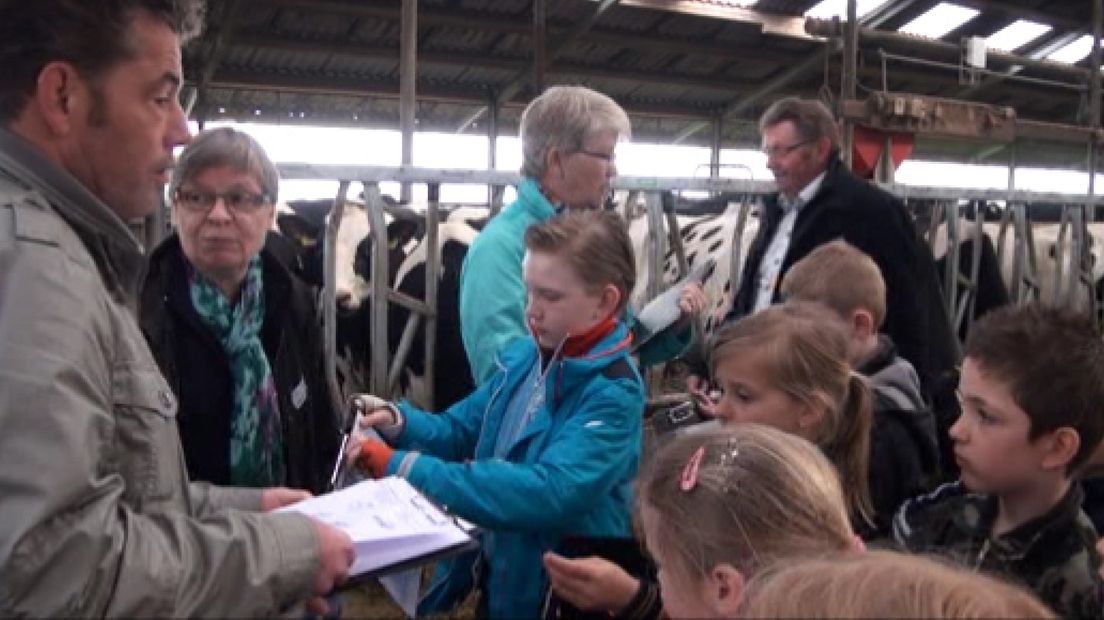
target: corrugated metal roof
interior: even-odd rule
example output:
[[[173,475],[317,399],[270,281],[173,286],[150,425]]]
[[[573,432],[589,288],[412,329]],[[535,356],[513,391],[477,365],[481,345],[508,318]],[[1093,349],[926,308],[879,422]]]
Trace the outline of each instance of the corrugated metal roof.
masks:
[[[559,51],[545,69],[546,83],[582,83],[612,95],[630,111],[635,123],[644,123],[656,131],[681,131],[688,123],[709,119],[824,48],[820,41],[768,33],[761,22],[728,20],[656,9],[614,5],[576,39],[564,39],[588,21],[600,4],[592,0],[546,0],[548,49]],[[212,37],[226,31],[211,82],[211,100],[245,113],[261,108],[262,115],[289,117],[306,111],[318,117],[348,118],[367,123],[395,122],[397,115],[401,1],[395,0],[237,0],[236,21],[213,30],[186,58],[187,74],[193,77],[215,47]],[[519,74],[527,79],[500,115],[506,125],[535,92],[530,84],[533,50],[531,0],[419,0],[419,59],[417,86],[425,124],[436,126],[465,119],[493,93],[501,92]],[[986,36],[1022,14],[1054,24],[1050,38],[1088,28],[1089,4],[1042,0],[1009,0],[984,3],[981,14],[944,38],[953,43],[963,34]],[[975,100],[1005,102],[1016,107],[1020,116],[1056,122],[1074,122],[1082,106],[1076,93],[1007,83],[970,93]],[[903,64],[890,68],[890,88],[906,87],[955,97],[966,91],[955,72]],[[840,62],[837,54],[827,78],[821,63],[779,88],[773,96],[795,93],[813,97],[825,85],[838,92]],[[891,30],[936,4],[939,0],[891,0],[902,7],[878,27]],[[784,16],[799,16],[817,0],[759,0],[751,9]],[[860,62],[860,86],[881,88],[877,50],[868,49]],[[726,136],[741,137],[769,97],[748,106],[744,116],[727,119]],[[682,0],[654,6],[745,7],[749,4],[726,0]],[[920,44],[904,38],[891,49],[919,57],[927,55]],[[1031,67],[1020,74],[1048,76]],[[227,0],[210,0],[213,8]],[[692,139],[705,140],[705,131]]]

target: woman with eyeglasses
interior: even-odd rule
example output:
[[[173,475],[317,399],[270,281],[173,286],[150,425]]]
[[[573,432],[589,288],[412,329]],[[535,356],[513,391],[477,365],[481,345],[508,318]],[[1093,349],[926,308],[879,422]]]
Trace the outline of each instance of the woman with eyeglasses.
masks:
[[[141,298],[140,324],[159,365],[179,399],[178,425],[190,478],[223,485],[304,489],[317,493],[325,490],[339,438],[322,375],[321,339],[311,292],[268,250],[266,240],[273,221],[278,182],[277,169],[254,138],[228,127],[201,132],[179,157],[169,185],[174,232],[153,251]],[[287,503],[307,494],[288,490]]]

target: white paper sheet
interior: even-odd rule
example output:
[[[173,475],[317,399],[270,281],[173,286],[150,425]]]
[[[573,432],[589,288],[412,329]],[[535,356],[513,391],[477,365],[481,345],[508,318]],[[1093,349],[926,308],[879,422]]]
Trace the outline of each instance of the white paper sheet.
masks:
[[[309,515],[344,531],[353,541],[357,557],[349,573],[354,576],[452,547],[470,541],[470,536],[454,522],[452,518],[441,511],[402,478],[391,477],[379,480],[367,480],[338,491],[306,500],[280,509]]]

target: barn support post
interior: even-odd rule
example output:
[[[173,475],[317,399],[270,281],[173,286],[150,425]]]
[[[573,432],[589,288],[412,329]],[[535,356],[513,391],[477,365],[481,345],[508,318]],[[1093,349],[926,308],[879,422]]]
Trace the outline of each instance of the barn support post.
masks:
[[[440,183],[430,183],[427,188],[428,200],[426,219],[426,236],[425,301],[428,311],[425,321],[424,357],[426,400],[424,407],[430,411],[435,411],[435,375],[437,351],[438,301],[438,288],[441,266],[438,237],[440,189]]]
[[[944,299],[948,317],[954,327],[954,321],[956,313],[956,305],[958,285],[958,269],[960,258],[960,249],[959,244],[961,237],[958,228],[958,207],[956,201],[947,201],[942,204],[944,216],[945,229],[947,249],[943,284],[944,288]]]
[[[723,137],[723,118],[720,114],[716,114],[712,121],[712,130],[710,158],[710,179],[718,179],[720,176],[721,145]]]
[[[1101,78],[1100,71],[1089,71],[1089,126],[1092,131],[1087,148],[1088,194],[1083,221],[1087,230],[1087,223],[1096,221],[1096,209],[1094,205],[1095,191],[1095,179],[1098,162],[1098,147],[1097,132],[1101,124]],[[1104,26],[1104,0],[1093,0],[1092,17],[1093,44],[1089,67],[1100,67],[1102,62],[1101,39]],[[1096,284],[1092,271],[1090,251],[1086,242],[1084,251],[1080,257],[1088,290],[1089,310],[1099,322],[1099,308],[1097,307]]]
[[[489,98],[487,110],[487,127],[486,127],[488,143],[487,169],[492,171],[496,169],[497,165],[497,143],[499,119],[499,107],[496,100],[496,96],[492,93]],[[495,185],[488,185],[488,203],[492,211],[492,215],[497,213],[496,206]]]
[[[345,395],[337,379],[336,366],[336,301],[335,297],[336,283],[336,240],[343,214],[350,182],[342,179],[339,183],[339,188],[326,223],[323,242],[323,280],[322,301],[323,367],[330,398],[331,409],[337,419],[340,428],[344,429],[346,425],[345,414]]]
[[[546,0],[533,0],[533,52],[534,56],[532,81],[535,95],[539,95],[544,90],[546,67],[548,61],[547,46],[547,9]]]
[[[971,261],[970,278],[968,285],[969,297],[962,310],[964,314],[960,322],[960,326],[965,320],[976,318],[977,306],[977,299],[980,287],[979,285],[980,267],[982,256],[982,247],[984,235],[983,224],[986,205],[986,201],[975,201],[975,207],[972,237],[973,241]]]
[[[389,266],[387,230],[384,218],[383,204],[378,185],[365,181],[364,186],[364,198],[370,229],[369,234],[372,241],[372,260],[370,326],[371,357],[370,382],[371,393],[382,398],[390,398],[390,387],[388,383],[389,353],[388,320],[390,283],[388,279]]]
[[[664,260],[666,253],[664,227],[664,218],[660,192],[648,192],[645,196],[646,214],[648,226],[648,248],[649,274],[646,286],[647,301],[654,299],[660,292],[664,267]]]
[[[895,177],[895,168],[892,155],[892,134],[886,131],[883,148],[875,167],[875,180],[878,184],[887,185],[894,183]]]
[[[855,99],[857,90],[857,71],[858,37],[859,28],[857,18],[857,0],[848,0],[847,7],[847,21],[844,30],[843,63],[842,62],[840,109],[836,111],[842,119],[841,125],[841,155],[843,162],[848,169],[852,169],[854,133],[854,121],[843,118],[842,109],[843,102]]]
[[[402,0],[400,55],[400,102],[401,166],[408,167],[413,165],[413,150],[416,108],[416,90],[417,22],[417,0]],[[402,183],[400,191],[400,202],[409,203],[412,199],[411,183]]]

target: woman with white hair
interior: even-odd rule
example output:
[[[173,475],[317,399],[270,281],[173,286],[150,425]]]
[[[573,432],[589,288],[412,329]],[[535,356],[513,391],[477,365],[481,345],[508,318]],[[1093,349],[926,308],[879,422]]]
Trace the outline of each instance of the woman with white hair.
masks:
[[[631,138],[630,122],[624,110],[608,96],[582,86],[554,86],[532,101],[521,115],[520,128],[523,155],[522,180],[517,189],[517,199],[491,220],[472,244],[465,259],[460,282],[460,312],[462,336],[475,384],[480,385],[497,371],[496,355],[508,341],[529,335],[524,311],[526,294],[522,279],[523,235],[530,226],[547,220],[566,209],[601,209],[611,189],[611,179],[616,175],[615,150],[619,140]],[[689,329],[683,329],[681,334],[651,340],[640,354],[645,363],[667,360],[682,351],[688,342]],[[689,318],[700,313],[705,301],[700,286],[688,286],[680,303],[683,313],[682,327],[689,327]]]
[[[287,486],[319,493],[326,490],[330,466],[338,451],[339,435],[323,378],[320,334],[312,294],[267,248],[279,183],[276,168],[254,138],[229,127],[202,132],[180,155],[169,185],[175,231],[153,251],[141,299],[140,324],[161,370],[177,394],[180,405],[177,420],[190,478],[224,485],[259,487]]]

